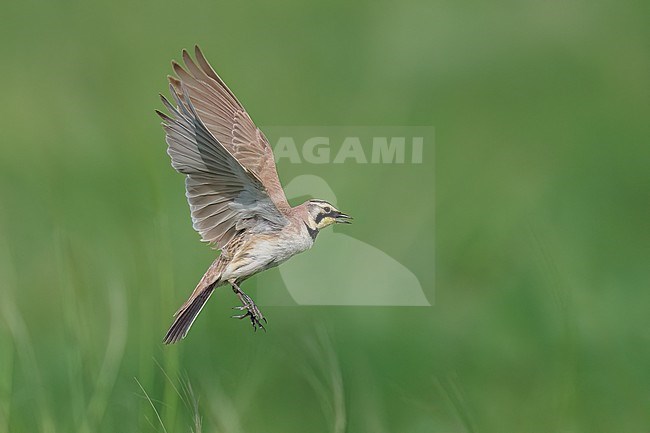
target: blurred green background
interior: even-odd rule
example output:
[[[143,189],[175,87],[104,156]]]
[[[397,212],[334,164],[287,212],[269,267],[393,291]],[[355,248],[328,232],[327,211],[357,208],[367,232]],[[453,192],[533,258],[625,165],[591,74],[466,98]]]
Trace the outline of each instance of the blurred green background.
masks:
[[[0,432],[175,432],[199,430],[192,417],[201,417],[203,432],[638,432],[650,429],[650,300],[648,262],[650,251],[650,67],[648,3],[603,1],[497,2],[259,2],[223,4],[218,2],[37,1],[3,2],[0,24],[3,81],[0,126]],[[318,168],[336,192],[340,205],[360,221],[345,232],[388,252],[397,249],[435,304],[429,308],[280,307],[264,310],[271,320],[268,334],[253,334],[247,325],[227,318],[236,300],[227,289],[216,293],[184,342],[171,348],[159,344],[170,319],[215,256],[191,229],[181,176],[171,169],[154,109],[160,107],[157,93],[165,92],[170,60],[197,42],[259,125],[434,125],[436,132],[435,160],[428,159],[419,191],[385,189],[401,182],[389,164],[363,173],[353,166]],[[284,162],[278,167],[283,182],[312,168]],[[435,256],[428,254],[435,235]]]

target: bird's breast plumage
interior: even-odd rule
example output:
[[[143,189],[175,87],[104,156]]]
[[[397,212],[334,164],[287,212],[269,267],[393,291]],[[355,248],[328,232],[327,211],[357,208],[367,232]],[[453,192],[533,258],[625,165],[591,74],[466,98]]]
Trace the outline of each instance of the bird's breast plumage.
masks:
[[[223,280],[246,278],[262,271],[279,265],[297,254],[307,250],[313,245],[313,240],[305,229],[296,224],[289,224],[284,229],[268,233],[259,233],[251,236],[235,251],[223,275]]]

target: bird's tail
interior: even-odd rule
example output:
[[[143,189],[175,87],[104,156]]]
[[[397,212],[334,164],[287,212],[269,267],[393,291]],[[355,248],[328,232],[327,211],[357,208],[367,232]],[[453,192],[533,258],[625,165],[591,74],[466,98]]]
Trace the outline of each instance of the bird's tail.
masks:
[[[202,292],[197,295],[188,306],[180,310],[170,328],[164,338],[163,343],[168,344],[172,344],[180,340],[185,337],[191,326],[205,304],[214,290],[214,285],[208,287]]]
[[[166,334],[163,340],[163,344],[172,344],[184,338],[198,315],[216,287],[220,285],[219,277],[221,273],[222,264],[219,257],[209,268],[189,298],[174,315],[175,319]]]

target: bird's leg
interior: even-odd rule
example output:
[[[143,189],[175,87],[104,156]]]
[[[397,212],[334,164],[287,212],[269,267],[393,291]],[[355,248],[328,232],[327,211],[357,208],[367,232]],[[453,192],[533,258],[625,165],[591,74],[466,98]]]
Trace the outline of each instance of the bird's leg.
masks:
[[[266,318],[262,314],[250,296],[243,292],[235,282],[230,282],[234,292],[243,304],[241,306],[233,307],[234,309],[247,312],[243,314],[231,316],[234,318],[241,319],[248,317],[250,318],[254,330],[256,331],[258,327],[266,331],[265,327],[263,326],[262,322],[267,323]]]

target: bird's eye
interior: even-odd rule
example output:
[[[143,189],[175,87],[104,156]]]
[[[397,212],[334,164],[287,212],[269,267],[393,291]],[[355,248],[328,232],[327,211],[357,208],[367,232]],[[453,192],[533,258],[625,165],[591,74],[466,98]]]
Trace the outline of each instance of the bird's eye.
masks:
[[[332,210],[331,209],[329,206],[326,206],[324,209],[325,212],[328,213]]]

